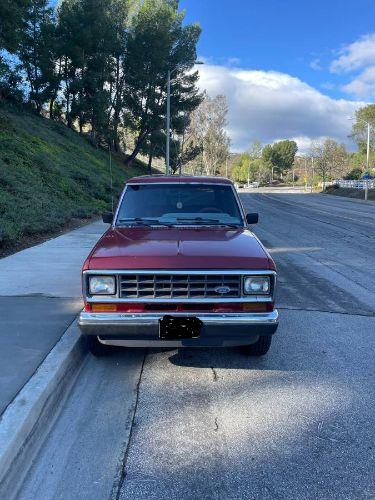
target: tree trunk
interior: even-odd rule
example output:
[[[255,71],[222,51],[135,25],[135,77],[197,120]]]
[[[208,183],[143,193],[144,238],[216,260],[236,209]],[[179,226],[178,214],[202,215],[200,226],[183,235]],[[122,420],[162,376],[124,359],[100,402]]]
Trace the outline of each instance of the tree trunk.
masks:
[[[125,165],[131,165],[137,156],[145,139],[147,135],[147,131],[141,133],[138,138],[134,149],[130,156],[124,161]]]
[[[51,98],[49,108],[49,116],[51,120],[54,120],[54,105],[56,97],[55,96]]]
[[[67,90],[67,94],[66,98],[67,98],[66,111],[67,127],[72,128],[71,108],[71,95],[69,90]]]
[[[152,164],[154,152],[154,148],[152,145],[150,148],[148,163],[148,171],[151,176],[152,173]]]
[[[117,132],[116,132],[114,136],[113,143],[113,148],[116,153],[120,153],[121,152],[120,141]]]

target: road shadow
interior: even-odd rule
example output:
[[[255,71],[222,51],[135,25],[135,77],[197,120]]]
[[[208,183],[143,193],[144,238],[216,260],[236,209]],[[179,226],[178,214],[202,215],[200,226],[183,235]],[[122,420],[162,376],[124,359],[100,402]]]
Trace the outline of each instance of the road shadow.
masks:
[[[239,347],[219,347],[217,348],[183,348],[173,352],[169,358],[169,361],[176,366],[188,368],[209,368],[232,369],[261,370],[275,370],[272,361],[272,356],[271,352],[265,356],[261,358],[252,357],[247,354]]]

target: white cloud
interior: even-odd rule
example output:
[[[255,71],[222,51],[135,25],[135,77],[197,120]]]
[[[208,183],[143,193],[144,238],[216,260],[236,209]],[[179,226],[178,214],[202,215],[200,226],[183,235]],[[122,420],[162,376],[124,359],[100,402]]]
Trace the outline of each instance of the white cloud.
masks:
[[[328,136],[343,142],[352,143],[348,138],[351,127],[348,117],[353,116],[356,109],[365,103],[355,102],[342,99],[335,100],[327,96],[300,80],[287,74],[270,71],[257,71],[243,70],[214,65],[199,66],[201,76],[200,87],[212,96],[219,94],[225,94],[229,103],[228,132],[232,141],[232,150],[237,151],[242,151],[248,148],[252,140],[258,139],[265,143],[269,143],[279,139],[290,139],[297,138],[303,148],[312,140]]]
[[[375,66],[371,66],[356,77],[348,84],[342,87],[342,90],[359,98],[375,98]]]
[[[339,53],[339,57],[333,61],[330,67],[331,71],[335,73],[349,73],[375,64],[375,34],[371,34],[360,37],[360,39],[342,48]]]
[[[371,99],[375,98],[375,34],[370,34],[361,37],[356,41],[342,48],[339,53],[339,57],[332,62],[330,68],[331,72],[340,74],[347,73],[357,73],[348,84],[342,86],[341,90],[353,96],[363,99]]]

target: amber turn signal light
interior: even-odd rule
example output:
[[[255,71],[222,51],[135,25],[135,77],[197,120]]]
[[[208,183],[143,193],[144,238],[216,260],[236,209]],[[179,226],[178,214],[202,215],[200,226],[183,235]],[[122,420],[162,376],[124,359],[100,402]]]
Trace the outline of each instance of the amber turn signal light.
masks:
[[[117,312],[117,305],[115,304],[105,304],[95,303],[97,304],[92,304],[92,312]]]
[[[243,306],[243,311],[248,312],[267,312],[269,307],[267,303],[260,303],[254,302],[250,302],[248,303],[244,303]]]

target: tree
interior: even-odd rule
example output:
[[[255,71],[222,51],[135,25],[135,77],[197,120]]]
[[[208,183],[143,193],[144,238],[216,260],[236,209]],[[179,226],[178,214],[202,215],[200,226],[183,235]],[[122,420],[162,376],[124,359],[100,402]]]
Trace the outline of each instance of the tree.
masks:
[[[349,158],[345,145],[337,142],[330,138],[326,138],[324,141],[316,142],[312,144],[312,155],[314,158],[315,171],[319,174],[323,182],[323,189],[325,188],[326,182],[336,177],[341,177],[342,175],[347,169]]]
[[[68,126],[72,126],[76,119],[81,133],[87,124],[90,129],[90,135],[94,144],[99,144],[102,140],[107,144],[113,141],[117,150],[119,146],[118,129],[123,102],[124,82],[123,61],[126,56],[126,29],[130,4],[128,0],[65,0],[59,7],[57,30],[60,42],[60,56],[63,63],[63,85],[66,102],[66,113]]]
[[[191,25],[183,26],[184,14],[178,11],[178,2],[162,0],[145,0],[133,20],[128,39],[127,50],[127,56],[125,62],[125,101],[124,126],[128,127],[136,133],[136,138],[133,150],[128,158],[128,164],[134,160],[148,137],[152,146],[152,137],[165,128],[166,90],[168,70],[173,71],[171,87],[171,106],[172,126],[178,133],[183,126],[182,119],[183,115],[192,111],[199,105],[201,98],[195,85],[198,79],[198,72],[190,73],[196,60],[196,47],[201,31],[198,25]]]
[[[17,64],[14,63],[14,58],[8,56],[15,53],[19,47],[20,37],[23,31],[25,15],[29,4],[29,0],[0,0],[0,99],[5,99],[10,100],[21,101],[23,97],[23,90],[21,85],[22,79]]]
[[[56,74],[55,55],[54,47],[55,27],[53,16],[53,10],[48,7],[48,0],[31,0],[28,7],[24,13],[24,28],[20,38],[17,54],[21,63],[21,66],[26,75],[26,79],[30,87],[29,100],[35,107],[39,114],[42,110],[44,104],[51,99],[52,94],[55,92],[59,85],[59,78]]]
[[[270,177],[272,183],[274,176],[274,170],[277,164],[278,159],[277,155],[276,155],[272,145],[267,145],[263,148],[262,153],[262,159],[264,167],[270,172]]]
[[[22,78],[19,72],[16,67],[12,67],[12,64],[0,57],[0,100],[4,99],[11,102],[22,102],[24,97],[24,93],[22,87]]]
[[[24,26],[24,22],[29,5],[31,0],[0,0],[0,49],[4,49],[11,53],[15,53],[17,49]]]
[[[111,17],[114,21],[114,35],[112,49],[112,55],[114,59],[113,74],[110,85],[111,106],[109,114],[110,116],[111,140],[114,149],[117,153],[121,150],[119,129],[123,115],[123,109],[125,105],[125,80],[126,76],[125,69],[125,62],[127,55],[127,45],[129,16],[134,15],[139,4],[138,0],[117,0],[112,3],[112,12]]]
[[[367,149],[367,126],[366,122],[370,123],[371,127],[374,128],[375,126],[375,104],[370,104],[356,111],[355,116],[355,121],[352,127],[352,137],[356,142],[358,146],[360,152],[365,154]],[[375,147],[375,139],[374,134],[371,134],[370,139],[370,146],[373,151]]]
[[[285,140],[275,143],[273,146],[274,155],[276,159],[276,166],[277,170],[281,175],[291,169],[294,163],[295,157],[298,150],[298,147],[295,141]]]
[[[227,118],[228,108],[225,96],[219,95],[213,98],[206,96],[200,105],[192,114],[190,127],[188,132],[191,138],[191,145],[201,149],[201,154],[197,157],[195,170],[199,173],[204,173],[207,175],[217,175],[229,157],[229,150],[230,140],[225,129],[227,122]]]
[[[249,153],[242,153],[234,163],[231,170],[231,178],[235,181],[241,183],[246,183],[248,179],[249,171],[249,167],[251,163],[251,157]]]
[[[356,167],[351,170],[345,175],[344,179],[349,180],[358,180],[362,178],[363,174],[363,170],[359,167]]]
[[[256,159],[260,159],[262,156],[263,145],[262,144],[259,140],[254,140],[251,145],[250,148],[249,152],[251,159],[255,160]]]
[[[191,124],[191,114],[185,114],[182,120],[179,135],[176,135],[173,142],[171,161],[171,168],[174,173],[178,170],[182,173],[186,165],[193,162],[202,152],[202,145],[199,143],[195,143],[193,139]]]
[[[298,148],[296,142],[288,140],[284,140],[276,143],[272,145],[268,145],[264,147],[262,154],[262,158],[266,166],[272,171],[271,178],[273,181],[274,175],[274,171],[282,177],[286,172],[292,168]]]

